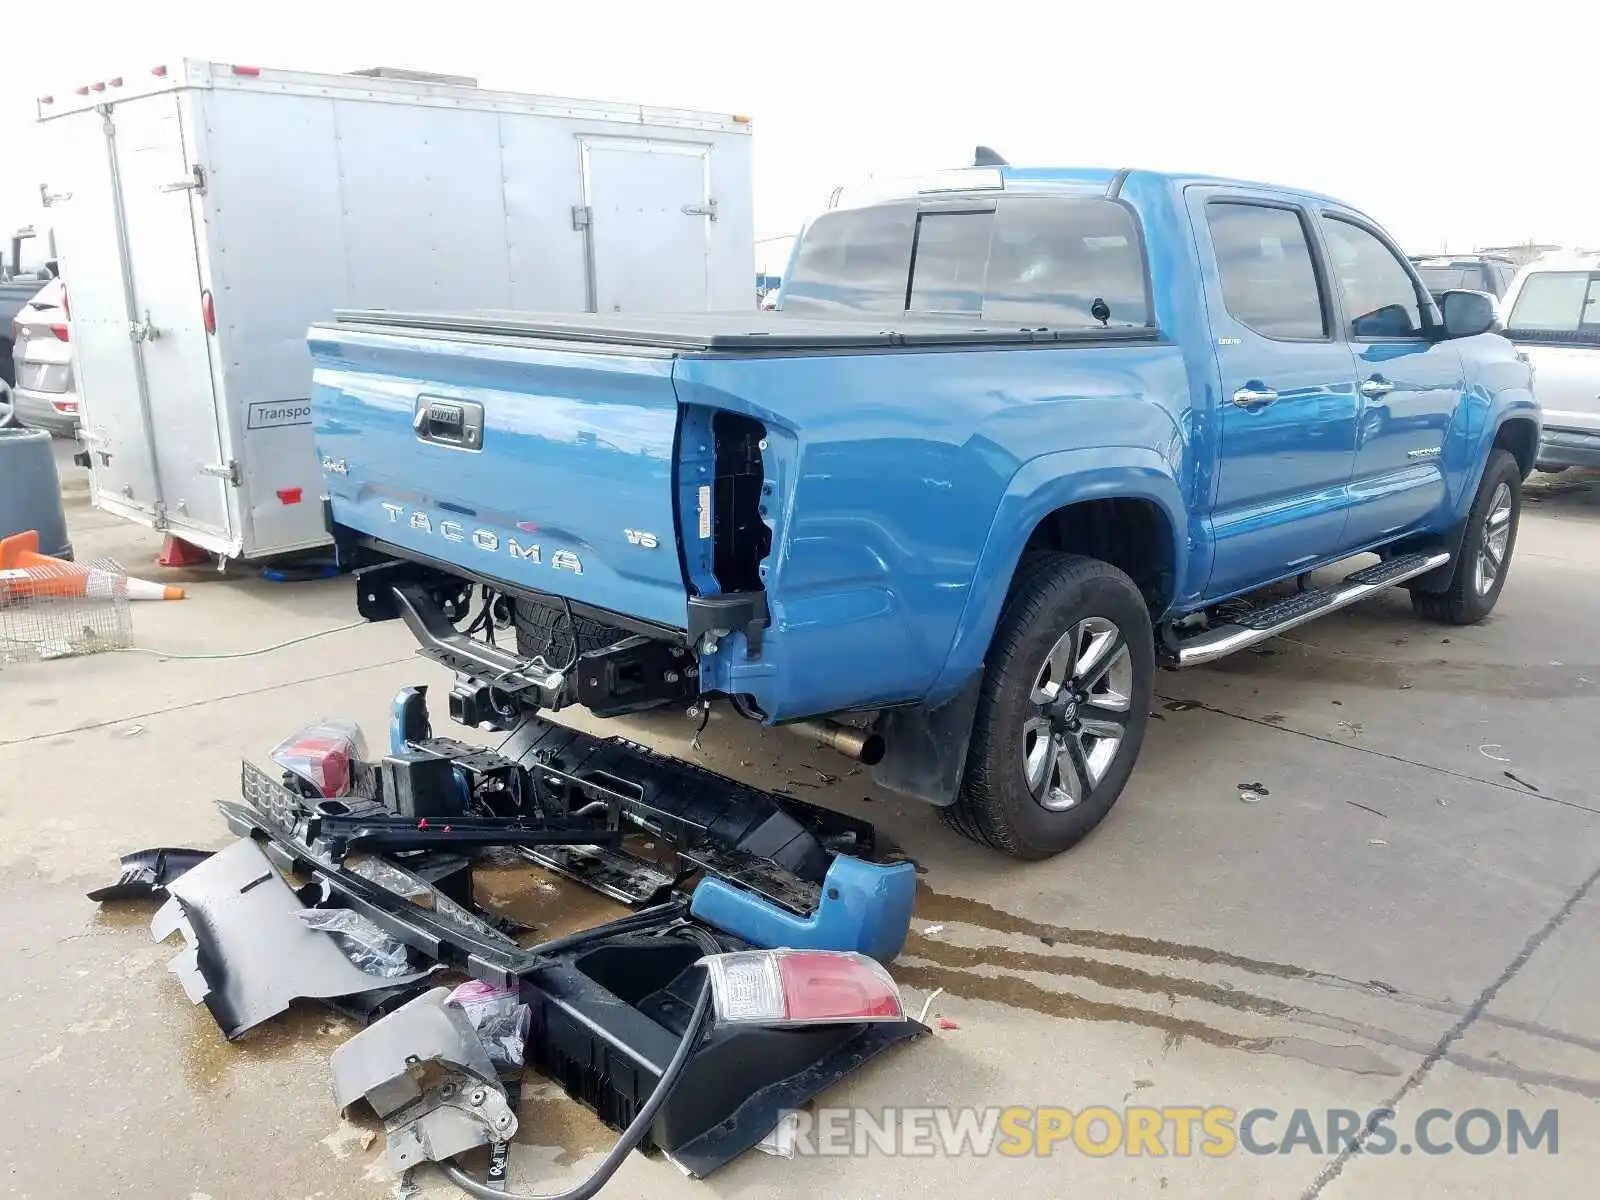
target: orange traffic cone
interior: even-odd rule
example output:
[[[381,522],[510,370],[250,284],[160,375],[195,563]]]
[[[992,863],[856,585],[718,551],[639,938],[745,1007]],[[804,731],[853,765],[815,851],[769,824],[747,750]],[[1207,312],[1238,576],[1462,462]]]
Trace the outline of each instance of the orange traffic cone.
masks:
[[[38,553],[38,532],[29,530],[0,540],[0,579],[11,593],[19,595],[106,598],[113,595],[119,581],[125,580],[127,598],[141,600],[173,600],[186,598],[183,588],[165,586],[100,568],[85,566]]]

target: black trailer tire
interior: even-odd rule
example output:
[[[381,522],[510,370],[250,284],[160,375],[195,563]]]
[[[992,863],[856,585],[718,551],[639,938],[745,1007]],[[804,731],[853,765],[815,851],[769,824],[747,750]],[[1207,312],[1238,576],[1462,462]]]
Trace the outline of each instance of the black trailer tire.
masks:
[[[1110,811],[1130,776],[1147,727],[1155,664],[1151,617],[1139,589],[1126,574],[1103,561],[1052,552],[1026,560],[1007,598],[986,663],[963,782],[955,803],[942,812],[947,823],[970,839],[1021,859],[1043,859],[1067,849],[1087,835]]]
[[[1505,449],[1492,449],[1467,521],[1467,525],[1448,586],[1442,592],[1411,591],[1414,610],[1423,617],[1448,624],[1469,625],[1483,621],[1495,607],[1509,571],[1519,525],[1522,490],[1522,472],[1514,456]]]

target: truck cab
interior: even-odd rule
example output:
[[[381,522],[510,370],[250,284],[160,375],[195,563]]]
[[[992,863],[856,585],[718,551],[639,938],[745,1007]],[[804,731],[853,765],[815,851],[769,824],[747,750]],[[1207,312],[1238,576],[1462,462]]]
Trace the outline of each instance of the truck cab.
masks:
[[[744,715],[879,752],[878,782],[941,806],[954,828],[1011,855],[1041,858],[1079,841],[1108,813],[1132,771],[1146,727],[1155,668],[1205,663],[1390,586],[1407,586],[1421,615],[1454,623],[1482,620],[1503,588],[1540,429],[1527,366],[1497,332],[1492,297],[1453,289],[1436,302],[1391,238],[1365,214],[1326,196],[1247,182],[1142,171],[1020,168],[994,162],[888,188],[818,215],[797,241],[777,313],[562,317],[520,313],[350,313],[312,330],[314,420],[336,538],[366,561],[364,612],[406,618],[431,650],[463,673],[462,713],[492,711],[482,688],[516,670],[528,705],[584,704],[602,715],[718,697]],[[510,599],[520,632],[514,662],[465,647],[454,625],[472,583]],[[1329,587],[1229,604],[1363,552],[1378,558]]]

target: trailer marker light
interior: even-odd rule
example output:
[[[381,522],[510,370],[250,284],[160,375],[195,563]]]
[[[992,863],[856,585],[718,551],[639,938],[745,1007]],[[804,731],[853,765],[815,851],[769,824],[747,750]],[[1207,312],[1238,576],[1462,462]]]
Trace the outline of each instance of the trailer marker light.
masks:
[[[46,105],[54,104],[54,99],[52,95],[46,95],[39,98],[39,103]]]
[[[111,87],[123,87],[123,77],[119,76],[111,78],[108,82]]]
[[[151,68],[151,75],[158,77],[165,77],[168,73],[168,68],[164,65],[159,65]]]
[[[64,284],[62,292],[61,306],[65,317],[69,320],[71,319],[69,296]]]
[[[261,68],[253,66],[233,65],[231,68],[232,73],[237,76],[256,77],[261,74]]]
[[[87,85],[80,85],[74,89],[75,94],[82,96],[88,96],[90,90]]]
[[[208,334],[216,334],[216,319],[213,294],[209,288],[202,292],[201,303],[204,328]]]
[[[780,949],[736,952],[703,957],[711,986],[717,1021],[722,1024],[751,1024],[774,1027],[903,1020],[903,1011],[899,989],[886,970],[874,960],[854,952]]]
[[[104,81],[96,81],[92,86],[92,90],[96,92],[102,92],[106,90],[106,85]]]
[[[750,124],[752,119],[748,114],[734,114],[732,117],[733,122],[740,124]]]
[[[277,489],[276,494],[283,505],[295,505],[301,503],[303,498],[303,489],[299,487],[287,488]]]

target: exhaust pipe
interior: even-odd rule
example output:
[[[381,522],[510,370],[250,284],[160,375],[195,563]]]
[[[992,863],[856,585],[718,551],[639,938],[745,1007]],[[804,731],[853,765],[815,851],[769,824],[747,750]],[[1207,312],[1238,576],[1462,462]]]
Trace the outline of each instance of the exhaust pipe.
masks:
[[[869,766],[875,765],[882,761],[886,748],[884,738],[872,730],[854,727],[830,720],[818,718],[787,723],[782,727],[799,735],[816,740],[847,757]]]

